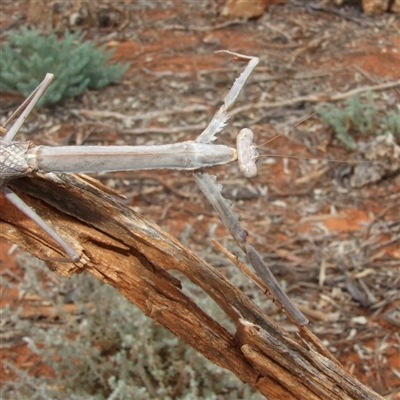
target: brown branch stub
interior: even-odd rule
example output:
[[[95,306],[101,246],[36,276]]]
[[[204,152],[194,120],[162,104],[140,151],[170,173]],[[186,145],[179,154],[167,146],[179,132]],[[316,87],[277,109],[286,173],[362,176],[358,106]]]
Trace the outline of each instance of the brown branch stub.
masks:
[[[245,320],[240,320],[241,324],[237,327],[236,340],[241,344],[241,348],[248,361],[266,376],[271,376],[282,385],[297,399],[330,399],[334,400],[353,399],[383,399],[381,397],[355,380],[341,365],[326,358],[311,348],[305,348],[288,336],[277,338],[269,332]]]
[[[313,344],[292,337],[264,314],[254,303],[217,271],[153,223],[146,220],[121,204],[111,193],[102,190],[101,185],[78,176],[66,174],[37,175],[11,181],[10,185],[24,201],[55,228],[82,256],[79,264],[52,262],[47,263],[66,277],[86,270],[105,282],[113,286],[146,314],[215,363],[229,370],[264,395],[272,399],[281,398],[314,399],[356,398],[375,399],[380,398],[358,382],[337,364],[310,348]],[[60,257],[62,250],[44,232],[0,195],[0,236],[20,245],[40,258]],[[181,291],[180,282],[168,272],[173,269],[178,270],[212,297],[238,328],[235,336],[197,306],[196,302]],[[350,397],[360,393],[362,397]]]

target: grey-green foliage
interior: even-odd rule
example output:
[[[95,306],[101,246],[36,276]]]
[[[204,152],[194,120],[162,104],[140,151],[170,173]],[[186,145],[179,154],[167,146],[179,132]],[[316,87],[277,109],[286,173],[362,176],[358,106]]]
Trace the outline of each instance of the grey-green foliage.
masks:
[[[350,150],[354,150],[357,146],[353,136],[358,134],[367,135],[372,135],[391,132],[400,141],[400,110],[394,111],[389,113],[383,118],[378,118],[378,114],[376,108],[372,92],[368,92],[366,102],[363,102],[359,94],[351,97],[347,100],[346,108],[342,109],[333,104],[327,104],[322,106],[318,106],[316,110],[322,120],[330,124],[334,131],[337,138]]]
[[[399,105],[396,110],[389,112],[382,120],[382,127],[381,131],[385,134],[392,133],[398,143],[400,143],[400,105]]]
[[[21,289],[28,293],[32,291],[57,307],[59,321],[50,328],[36,326],[29,321],[22,320],[15,314],[6,309],[3,314],[3,320],[12,320],[16,329],[22,330],[31,350],[40,355],[45,363],[55,371],[52,377],[34,377],[21,370],[15,370],[20,377],[15,381],[5,383],[0,392],[0,399],[70,399],[117,400],[132,399],[138,400],[159,399],[262,399],[260,395],[241,382],[232,374],[213,364],[184,344],[162,327],[154,323],[110,286],[101,283],[89,275],[76,276],[67,281],[54,274],[50,282],[59,281],[52,287],[45,287],[40,276],[48,277],[50,273],[47,267],[30,264],[26,269],[26,282]],[[63,297],[58,294],[59,288],[67,284],[63,291],[73,293],[72,298],[79,311],[75,317],[63,312]],[[202,308],[210,307],[209,303],[200,300]],[[16,369],[8,363],[8,368]]]
[[[56,79],[46,92],[38,104],[43,105],[53,104],[67,97],[74,97],[83,93],[86,88],[99,89],[120,78],[129,69],[129,64],[119,64],[107,65],[108,60],[112,57],[113,51],[105,51],[105,46],[96,48],[95,43],[90,41],[83,42],[80,32],[72,33],[66,30],[63,39],[58,39],[55,33],[47,36],[23,27],[20,32],[14,31],[9,33],[9,43],[4,44],[0,50],[1,63],[0,68],[0,86],[2,90],[16,91],[27,97],[43,79],[46,73],[53,73]]]

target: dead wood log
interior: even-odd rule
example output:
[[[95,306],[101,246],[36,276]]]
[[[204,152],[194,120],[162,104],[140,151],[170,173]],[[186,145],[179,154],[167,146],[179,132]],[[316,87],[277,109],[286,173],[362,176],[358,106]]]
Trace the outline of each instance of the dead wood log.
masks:
[[[292,336],[267,317],[256,305],[222,275],[175,239],[150,222],[123,205],[105,188],[94,180],[73,174],[38,174],[14,180],[9,184],[16,193],[59,232],[82,256],[79,263],[47,261],[49,267],[68,277],[86,270],[101,280],[113,286],[146,314],[216,364],[231,371],[242,380],[270,399],[341,399],[383,399],[360,383],[340,365],[306,327],[300,327],[298,335]],[[24,248],[39,258],[48,259],[62,256],[59,247],[44,231],[7,201],[4,196],[0,194],[0,236]],[[237,329],[236,334],[229,332],[197,306],[194,300],[187,297],[181,290],[180,281],[168,272],[177,269],[206,292],[215,301],[234,323]]]

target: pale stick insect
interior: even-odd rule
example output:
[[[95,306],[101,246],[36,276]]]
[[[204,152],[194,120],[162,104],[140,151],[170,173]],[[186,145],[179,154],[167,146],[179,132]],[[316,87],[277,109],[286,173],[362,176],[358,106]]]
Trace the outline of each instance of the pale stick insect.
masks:
[[[220,52],[234,56],[236,60],[247,61],[248,65],[236,80],[224,99],[224,103],[216,113],[209,124],[196,140],[167,145],[151,146],[62,146],[58,147],[36,146],[29,142],[11,142],[22,124],[21,120],[22,116],[26,117],[32,108],[32,103],[36,103],[43,88],[48,86],[46,79],[38,88],[28,107],[0,143],[0,180],[6,197],[18,208],[32,218],[55,239],[74,262],[80,260],[77,252],[67,243],[6,186],[7,180],[32,174],[36,171],[45,172],[89,172],[120,171],[150,169],[167,169],[192,170],[197,183],[234,238],[247,255],[257,273],[264,268],[268,273],[261,273],[262,278],[270,289],[272,300],[288,314],[289,318],[299,325],[306,325],[308,321],[282,290],[255,249],[246,243],[247,233],[239,222],[239,215],[230,210],[231,202],[223,198],[221,192],[222,186],[215,183],[216,178],[204,172],[203,168],[225,164],[238,160],[241,171],[249,178],[257,174],[255,163],[257,152],[252,144],[254,136],[250,130],[242,130],[239,136],[236,149],[223,145],[216,145],[211,143],[226,124],[229,117],[228,111],[233,105],[249,76],[258,63],[258,58],[225,51]]]

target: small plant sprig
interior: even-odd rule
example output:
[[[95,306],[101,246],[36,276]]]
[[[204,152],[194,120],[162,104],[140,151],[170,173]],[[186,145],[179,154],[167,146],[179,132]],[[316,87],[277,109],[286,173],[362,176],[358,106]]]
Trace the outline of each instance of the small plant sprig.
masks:
[[[382,120],[382,125],[383,129],[382,130],[384,134],[392,133],[397,143],[400,143],[400,105],[398,105],[396,110],[389,112]]]
[[[373,96],[373,92],[367,92],[367,102],[363,103],[359,95],[352,96],[347,101],[346,107],[342,109],[333,104],[328,104],[316,107],[316,110],[322,120],[327,123],[332,127],[337,138],[344,144],[347,149],[352,150],[356,149],[356,143],[353,136],[358,134],[367,135],[375,135],[392,133],[395,137],[397,141],[400,141],[400,109],[389,113],[384,118],[378,118],[378,114],[375,105]]]
[[[111,65],[106,65],[114,51],[105,51],[105,46],[96,48],[95,43],[90,41],[84,42],[79,31],[72,33],[66,30],[63,39],[58,39],[55,33],[47,36],[24,27],[19,32],[15,31],[9,33],[9,43],[3,45],[0,50],[0,56],[2,61],[0,65],[0,89],[6,91],[15,91],[27,96],[35,89],[47,72],[53,73],[56,79],[37,105],[47,105],[56,103],[65,98],[80,96],[86,88],[99,89],[119,79],[129,68],[129,64],[118,63]]]

